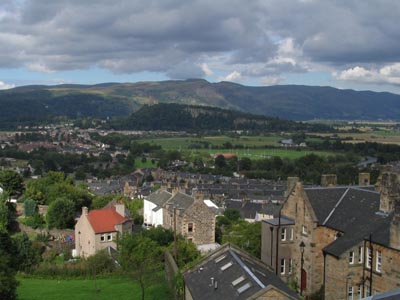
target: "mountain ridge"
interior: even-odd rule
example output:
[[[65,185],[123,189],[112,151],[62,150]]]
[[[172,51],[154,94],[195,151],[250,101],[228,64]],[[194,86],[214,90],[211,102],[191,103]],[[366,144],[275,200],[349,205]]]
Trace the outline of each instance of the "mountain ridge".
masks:
[[[32,104],[31,115],[25,111],[23,117],[27,119],[31,116],[36,119],[40,116],[65,116],[72,118],[83,116],[102,117],[107,116],[112,117],[127,116],[146,104],[171,103],[190,105],[211,106],[267,116],[301,121],[315,119],[368,120],[400,120],[400,95],[384,92],[360,91],[349,89],[343,90],[328,86],[282,85],[268,86],[247,86],[230,82],[211,83],[203,79],[189,79],[187,80],[148,81],[133,83],[103,83],[92,85],[65,84],[51,86],[39,85],[23,86],[12,89],[0,91],[0,105],[5,109],[0,116],[0,122],[6,115],[9,119],[22,117],[20,112],[25,110],[26,105]],[[44,105],[50,113],[45,114],[39,109]],[[73,103],[73,108],[69,109],[69,103]],[[46,95],[41,99],[38,94]],[[63,107],[68,110],[63,112]]]

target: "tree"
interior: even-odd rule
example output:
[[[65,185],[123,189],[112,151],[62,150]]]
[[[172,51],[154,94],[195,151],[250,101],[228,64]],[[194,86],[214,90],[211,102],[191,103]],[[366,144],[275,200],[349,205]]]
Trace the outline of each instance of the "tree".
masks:
[[[18,270],[26,272],[30,271],[33,267],[37,265],[39,261],[39,254],[35,250],[32,243],[29,238],[25,232],[23,233],[19,233],[14,236],[13,237],[16,248],[16,256],[18,264]]]
[[[97,276],[98,274],[111,272],[114,270],[115,265],[113,260],[108,254],[105,250],[102,250],[93,255],[89,256],[86,261],[87,267],[92,276],[93,276],[95,288],[96,292],[100,291],[99,290],[97,286]]]
[[[145,289],[149,286],[160,280],[160,274],[159,274],[163,267],[163,248],[159,246],[156,242],[148,238],[137,235],[126,235],[119,241],[120,255],[120,262],[123,269],[126,273],[129,276],[138,283],[141,289],[141,299],[145,300]]]
[[[15,171],[7,169],[5,169],[0,171],[0,186],[12,196],[22,194],[24,188],[23,183],[23,177]]]
[[[47,221],[49,228],[59,228],[57,229],[73,228],[74,224],[75,211],[75,207],[74,203],[70,200],[64,199],[56,200],[49,205],[47,216]]]
[[[16,271],[14,267],[15,266],[15,262],[12,255],[15,253],[15,248],[10,237],[8,233],[0,231],[0,299],[7,299],[12,300],[17,299],[16,290],[18,283],[15,277]]]
[[[35,201],[30,199],[26,199],[24,202],[24,212],[25,216],[33,216],[35,214],[36,210],[36,203]]]

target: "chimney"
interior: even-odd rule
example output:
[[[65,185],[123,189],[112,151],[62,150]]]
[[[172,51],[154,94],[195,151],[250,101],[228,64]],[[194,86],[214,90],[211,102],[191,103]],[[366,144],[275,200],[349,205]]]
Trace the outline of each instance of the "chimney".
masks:
[[[380,211],[387,213],[391,213],[395,209],[396,205],[399,206],[400,197],[399,192],[398,177],[396,173],[388,172],[384,172],[380,177],[380,186],[378,187],[380,192]]]
[[[370,173],[359,173],[359,186],[369,186],[370,184]]]
[[[124,217],[126,216],[125,205],[123,204],[116,204],[115,207],[116,212],[122,216]]]
[[[82,215],[83,215],[87,216],[88,214],[88,208],[86,207],[82,207]]]
[[[336,174],[323,174],[321,177],[321,186],[324,187],[333,187],[337,185],[337,178]]]
[[[296,185],[299,181],[299,177],[288,177],[287,180],[287,189],[284,196],[287,197],[290,195],[290,194],[294,189]]]

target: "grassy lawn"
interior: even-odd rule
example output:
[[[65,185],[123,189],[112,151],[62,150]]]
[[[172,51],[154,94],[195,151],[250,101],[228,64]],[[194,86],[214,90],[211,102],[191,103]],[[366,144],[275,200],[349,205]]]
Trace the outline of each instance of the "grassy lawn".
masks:
[[[279,146],[279,141],[287,137],[276,135],[271,136],[242,136],[238,138],[233,138],[225,136],[209,136],[198,138],[177,137],[167,138],[157,138],[140,140],[139,142],[160,145],[165,150],[175,150],[184,152],[187,155],[203,155],[219,153],[234,153],[239,157],[248,157],[252,159],[260,159],[275,156],[279,156],[282,158],[286,158],[295,159],[312,153],[323,156],[334,155],[334,153],[319,151],[313,151],[301,149],[289,149],[271,148],[271,146]],[[215,146],[221,147],[225,143],[230,142],[233,146],[238,145],[242,145],[244,149],[214,149]],[[203,146],[199,149],[190,149],[189,146],[195,144]],[[204,149],[204,143],[209,143],[208,147]],[[254,147],[260,147],[257,149],[251,149]],[[137,166],[140,166],[140,162],[137,162]]]
[[[147,159],[146,162],[142,162],[142,160],[140,159],[136,159],[135,162],[135,167],[140,168],[146,168],[153,167],[157,167],[157,162],[155,162],[154,165],[151,161],[151,159]]]
[[[84,279],[61,280],[24,278],[19,277],[18,300],[67,300],[71,299],[78,300],[109,300],[107,299],[130,300],[141,299],[141,295],[139,286],[129,279],[123,278],[107,278],[97,279],[97,285],[100,292],[96,292],[94,280]],[[147,296],[144,298],[149,300],[156,299],[172,299],[166,283],[161,283],[146,289]]]

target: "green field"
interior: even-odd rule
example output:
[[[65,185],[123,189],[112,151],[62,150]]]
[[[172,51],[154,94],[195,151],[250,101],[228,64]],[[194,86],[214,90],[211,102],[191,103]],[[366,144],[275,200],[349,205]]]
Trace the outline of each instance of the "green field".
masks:
[[[141,299],[140,289],[138,285],[126,278],[107,278],[97,279],[98,292],[96,292],[94,280],[82,279],[61,280],[24,278],[18,277],[20,284],[18,288],[18,300],[68,300],[72,299],[77,300],[107,300],[111,299],[126,300],[130,300]],[[147,289],[145,299],[163,299],[167,300],[172,299],[166,284],[158,284]]]
[[[252,159],[259,159],[268,158],[274,156],[278,156],[282,158],[286,158],[295,159],[312,153],[323,156],[334,155],[334,153],[319,151],[313,151],[301,149],[293,149],[271,148],[279,146],[279,141],[288,137],[275,135],[273,136],[242,136],[238,138],[233,138],[225,136],[213,136],[197,138],[178,137],[168,138],[162,138],[144,139],[140,140],[140,143],[147,143],[159,145],[165,150],[176,150],[190,155],[203,154],[201,155],[221,153],[233,153],[239,157],[248,157]],[[243,146],[243,149],[227,148],[221,148],[224,144],[230,142],[233,146],[238,145]],[[201,149],[190,149],[190,145],[202,145]],[[222,149],[215,149],[216,146]],[[203,146],[208,144],[208,147]],[[257,149],[252,148],[257,147]]]

